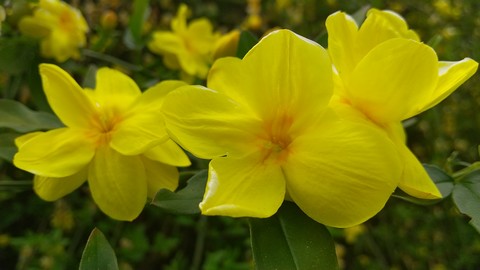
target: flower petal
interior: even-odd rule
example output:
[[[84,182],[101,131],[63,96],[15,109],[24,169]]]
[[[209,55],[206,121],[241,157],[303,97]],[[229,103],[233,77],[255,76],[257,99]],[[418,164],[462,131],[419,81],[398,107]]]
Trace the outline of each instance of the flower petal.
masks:
[[[122,107],[126,107],[136,100],[137,98],[141,96],[141,91],[135,82],[131,78],[119,71],[113,69],[107,68],[99,68],[96,74],[96,85],[94,93],[95,97],[99,100],[102,101],[102,105],[111,104],[122,104]]]
[[[102,211],[114,219],[131,221],[137,217],[143,209],[146,202],[147,194],[147,184],[145,168],[140,156],[125,156],[108,147],[101,147],[97,149],[95,157],[90,165],[88,175],[88,181],[93,199]]]
[[[437,83],[438,66],[436,53],[427,45],[408,39],[390,39],[377,46],[364,57],[353,72],[352,79],[346,84],[346,90],[353,105],[377,123],[397,122],[408,118],[416,114],[418,106],[431,96]]]
[[[59,178],[47,177],[40,176],[36,175],[34,178],[33,185],[34,190],[39,197],[44,200],[49,201],[55,201],[72,192],[83,184],[87,179],[87,172],[86,168],[75,174],[68,176]]]
[[[165,125],[161,117],[161,113],[146,113],[142,114],[135,114],[118,124],[110,142],[110,146],[121,154],[128,155],[135,155],[143,153],[150,148],[167,140],[168,136],[165,129]]]
[[[255,151],[257,150],[253,147],[249,147],[255,139],[254,132],[260,126],[259,121],[255,119],[250,115],[239,105],[224,95],[206,88],[198,86],[184,86],[172,92],[166,98],[163,107],[166,126],[172,138],[184,148],[198,157],[208,159],[228,154],[231,155],[239,155]]]
[[[423,199],[441,199],[442,195],[422,165],[409,149],[403,144],[398,146],[401,155],[405,164],[405,169],[403,175],[399,184],[399,188],[408,194],[415,197]]]
[[[428,102],[419,108],[419,113],[428,109],[436,105],[448,96],[454,91],[477,71],[478,66],[477,62],[469,58],[462,59],[464,60],[453,62],[447,62],[443,61],[439,62],[440,66],[439,74],[439,78],[436,89]]]
[[[59,128],[37,135],[23,143],[20,147],[18,152],[14,158],[14,164],[19,168],[38,175],[52,177],[65,177],[77,173],[91,161],[95,153],[94,146],[91,141],[88,141],[81,130],[76,130],[68,128]]]
[[[45,37],[50,33],[51,29],[50,29],[52,22],[50,21],[39,20],[38,18],[30,17],[23,17],[19,22],[18,27],[20,31],[24,34],[34,37],[39,38]]]
[[[176,80],[167,80],[160,82],[149,88],[137,99],[134,105],[133,110],[138,111],[160,111],[162,105],[164,100],[165,96],[172,91],[182,86],[188,85],[185,82]]]
[[[167,141],[159,145],[152,148],[143,154],[150,159],[166,164],[174,166],[180,166],[184,167],[192,165],[188,157],[182,149],[172,140],[168,139]]]
[[[153,33],[151,41],[147,45],[150,50],[155,53],[163,55],[167,53],[172,54],[177,54],[184,50],[184,45],[180,37],[170,32],[166,31],[158,31]]]
[[[158,162],[145,157],[143,157],[142,160],[145,167],[146,173],[148,194],[147,194],[149,198],[154,198],[155,194],[161,189],[167,189],[173,191],[178,187],[179,177],[179,173],[176,167]]]
[[[52,109],[55,113],[66,126],[73,127],[89,127],[90,121],[89,116],[95,112],[94,105],[81,88],[72,78],[70,75],[56,65],[48,64],[40,64],[39,68],[44,90],[49,103]]]
[[[287,191],[291,198],[305,213],[318,222],[328,226],[341,227],[350,227],[361,223],[372,217],[382,209],[397,185],[403,169],[395,147],[385,134],[369,125],[337,120],[331,117],[316,127],[316,131],[297,138],[291,146],[291,151],[288,161],[283,167],[287,182]]]
[[[326,26],[328,33],[328,52],[338,73],[343,80],[348,80],[350,77],[358,61],[360,60],[355,52],[354,44],[356,43],[356,38],[358,30],[358,27],[354,19],[348,15],[342,12],[336,12],[329,16],[326,21]]]
[[[275,165],[269,166],[261,163],[258,158],[250,156],[242,159],[224,158],[218,158],[211,161],[209,171],[209,176],[203,200],[199,205],[203,215],[222,215],[236,217],[243,217],[245,216],[262,218],[271,216],[277,211],[284,199],[285,193],[285,180],[281,168]]]
[[[211,69],[208,79],[208,87],[223,93],[242,104],[249,104],[252,110],[262,118],[273,115],[280,109],[286,110],[302,118],[303,113],[324,110],[333,93],[333,84],[331,64],[326,50],[319,45],[288,30],[279,30],[271,33],[265,37],[247,53],[242,61],[231,58],[225,58],[217,60]]]

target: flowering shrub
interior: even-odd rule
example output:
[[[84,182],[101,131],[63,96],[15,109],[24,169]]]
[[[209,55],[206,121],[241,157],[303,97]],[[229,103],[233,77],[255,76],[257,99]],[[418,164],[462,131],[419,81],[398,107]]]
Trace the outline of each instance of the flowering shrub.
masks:
[[[187,4],[144,0],[128,1],[70,2],[44,0],[36,1],[0,1],[0,176],[0,204],[4,218],[0,222],[0,266],[9,268],[70,269],[152,269],[302,269],[437,268],[468,269],[480,264],[479,258],[449,259],[452,249],[472,251],[480,244],[476,230],[480,232],[478,139],[465,140],[464,133],[452,131],[455,122],[451,117],[454,106],[438,105],[443,99],[458,105],[456,88],[473,89],[478,65],[471,48],[464,51],[464,38],[450,33],[423,43],[426,28],[410,28],[407,8],[397,3],[371,8],[328,1],[317,4],[288,1],[250,1],[227,8],[221,3]],[[437,1],[429,6],[414,4],[432,12],[431,20],[460,20],[465,9],[453,2]],[[450,131],[456,148],[439,148],[440,127]],[[412,128],[432,140],[421,148]],[[470,98],[461,98],[462,108],[475,103],[476,93]],[[477,111],[471,108],[468,123],[473,126]],[[434,122],[443,108],[451,108]],[[416,252],[390,252],[401,248]],[[468,227],[461,219],[466,216],[470,219]],[[413,204],[430,205],[421,209]]]

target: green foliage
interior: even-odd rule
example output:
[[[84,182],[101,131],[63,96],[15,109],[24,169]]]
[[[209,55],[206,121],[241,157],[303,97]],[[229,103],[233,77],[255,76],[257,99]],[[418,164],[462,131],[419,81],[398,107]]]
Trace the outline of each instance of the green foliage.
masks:
[[[470,217],[471,217],[470,223],[480,234],[480,174],[480,170],[476,170],[465,176],[458,181],[453,189],[453,200],[460,211],[462,213]]]
[[[250,226],[253,255],[256,269],[260,270],[277,269],[294,269],[298,270],[331,269],[338,269],[334,244],[328,230],[323,225],[316,222],[304,214],[295,204],[289,202],[285,202],[279,210],[273,217],[264,219],[250,219]]]
[[[57,128],[62,126],[62,124],[57,117],[49,113],[43,112],[39,112],[33,111],[21,103],[11,100],[4,99],[0,99],[0,128],[7,128],[15,130],[15,131],[24,133],[39,130],[45,130]]]
[[[83,253],[79,268],[81,270],[92,270],[96,269],[109,270],[119,270],[116,257],[114,251],[101,231],[95,228],[88,239],[86,246]]]

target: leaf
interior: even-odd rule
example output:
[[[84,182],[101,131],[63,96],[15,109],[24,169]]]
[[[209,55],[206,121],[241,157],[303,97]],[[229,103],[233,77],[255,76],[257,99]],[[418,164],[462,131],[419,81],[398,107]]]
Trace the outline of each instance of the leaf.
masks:
[[[245,55],[252,47],[258,43],[258,38],[248,31],[242,31],[240,35],[239,41],[237,49],[236,56],[239,58],[243,58]]]
[[[82,257],[80,263],[79,270],[117,270],[118,268],[117,259],[114,251],[101,231],[95,228],[90,235],[85,248],[83,252]]]
[[[449,196],[450,196],[454,187],[454,180],[452,177],[436,166],[427,164],[422,164],[430,177],[436,185],[443,197],[442,199],[436,199],[430,200],[417,198],[410,195],[398,189],[393,193],[392,197],[400,198],[406,201],[420,205],[432,205],[437,203]]]
[[[290,202],[285,202],[276,214],[270,218],[262,219],[250,218],[250,231],[253,255],[256,269],[260,270],[281,269],[310,270],[319,269],[339,269],[333,240],[329,232],[324,225],[316,222],[307,216],[294,204]]]
[[[469,223],[480,233],[480,170],[476,170],[462,178],[454,187],[452,197],[455,204],[460,212],[470,217],[471,219]]]
[[[19,74],[28,69],[31,65],[33,59],[35,59],[36,46],[33,40],[23,37],[17,37],[15,38],[0,38],[0,71],[2,71],[11,74]]]
[[[62,126],[62,124],[57,117],[49,113],[43,112],[36,112],[31,110],[27,107],[21,103],[16,101],[5,99],[0,99],[0,128],[9,128],[22,133],[34,131],[39,130],[45,130],[57,128]]]
[[[190,178],[187,182],[187,186],[181,190],[177,192],[172,192],[168,190],[164,189],[160,190],[156,195],[152,203],[152,204],[156,206],[174,213],[187,214],[196,214],[200,213],[199,204],[202,201],[208,176],[208,170],[202,170]]]
[[[17,147],[16,147],[14,142],[15,138],[19,136],[21,134],[15,133],[3,133],[1,134],[0,135],[0,159],[3,159],[11,162],[13,159],[14,154],[17,152]]]
[[[142,35],[143,27],[146,20],[150,11],[149,4],[149,0],[135,0],[133,4],[133,12],[131,16],[128,24],[128,28],[127,28],[123,38],[124,44],[130,49],[137,49],[141,48],[144,44],[143,45]]]

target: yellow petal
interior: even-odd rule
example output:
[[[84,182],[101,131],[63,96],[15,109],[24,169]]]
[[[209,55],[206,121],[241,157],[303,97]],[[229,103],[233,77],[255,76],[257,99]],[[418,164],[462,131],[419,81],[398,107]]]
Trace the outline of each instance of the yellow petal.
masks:
[[[50,33],[50,29],[51,23],[48,21],[41,20],[31,17],[25,17],[20,20],[20,21],[18,25],[20,31],[24,34],[34,37],[41,38],[46,36]]]
[[[93,199],[102,211],[114,219],[131,221],[137,217],[143,209],[146,202],[147,194],[147,184],[145,168],[140,156],[125,156],[108,147],[101,147],[97,149],[95,157],[90,165],[88,175],[88,181]]]
[[[117,103],[116,100],[120,100],[124,103],[129,102],[133,102],[137,98],[141,96],[141,91],[138,87],[136,83],[129,77],[121,72],[114,69],[106,68],[100,68],[96,74],[96,82],[95,93],[96,97],[101,99],[105,103]]]
[[[419,161],[407,147],[405,144],[399,144],[398,148],[405,164],[405,169],[403,175],[399,184],[399,188],[408,194],[415,197],[423,199],[441,199],[442,195]]]
[[[308,216],[317,221],[328,226],[341,227],[350,227],[361,223],[369,219],[380,211],[398,184],[403,168],[394,145],[385,134],[369,125],[332,119],[326,119],[310,133],[297,138],[291,145],[291,151],[288,161],[283,167],[287,182],[287,191],[292,199]]]
[[[144,154],[147,158],[166,164],[174,166],[179,166],[183,167],[190,166],[191,163],[188,157],[182,149],[172,140],[168,139],[167,141],[154,147],[150,149],[146,152]]]
[[[166,97],[163,105],[163,109],[166,126],[172,138],[184,148],[198,157],[208,159],[228,154],[231,155],[241,155],[255,151],[257,150],[251,142],[255,141],[254,133],[260,125],[259,121],[254,118],[250,115],[239,105],[224,95],[209,89],[198,86],[184,86],[172,92]]]
[[[171,27],[174,32],[180,33],[184,31],[186,31],[186,23],[187,19],[190,15],[191,12],[187,5],[183,3],[182,2],[178,8],[177,13],[175,17],[171,22]]]
[[[38,135],[28,140],[21,145],[18,152],[14,157],[14,163],[17,167],[37,175],[52,177],[64,177],[69,176],[78,172],[88,164],[92,159],[95,153],[94,147],[91,141],[88,141],[84,135],[82,130],[76,130],[68,128],[59,128]]]
[[[26,142],[35,137],[41,134],[45,133],[46,132],[38,131],[36,132],[34,132],[28,133],[24,135],[20,136],[16,138],[15,139],[15,144],[17,147],[18,148],[22,147]]]
[[[346,84],[346,90],[352,104],[377,123],[399,122],[414,115],[418,106],[431,96],[437,83],[438,66],[436,54],[430,47],[416,41],[405,39],[390,39],[374,48],[357,66],[350,81]]]
[[[47,177],[35,175],[33,185],[34,190],[39,197],[44,200],[49,201],[53,201],[57,200],[66,195],[70,193],[82,185],[87,179],[87,171],[88,170],[84,169],[79,172],[70,176],[58,178]]]
[[[135,114],[118,124],[110,142],[111,147],[122,154],[127,155],[135,155],[143,153],[152,147],[166,141],[168,139],[168,135],[166,132],[164,123],[162,120],[160,112],[156,113],[151,113]]]
[[[319,45],[288,30],[278,30],[266,36],[246,54],[241,63],[244,75],[231,74],[237,71],[238,61],[219,59],[221,66],[216,68],[214,63],[209,79],[208,87],[225,93],[233,99],[251,105],[261,118],[273,115],[280,110],[287,110],[301,118],[306,114],[323,111],[331,98],[333,92],[332,67],[326,50]],[[239,82],[246,77],[248,77],[245,82]]]
[[[213,52],[216,42],[220,36],[213,33],[213,27],[209,20],[205,18],[202,18],[191,21],[188,27],[188,36],[185,38],[188,38],[188,45],[192,46],[190,49],[196,54],[209,56],[209,54]]]
[[[161,189],[165,189],[173,191],[178,187],[179,175],[177,168],[173,166],[154,161],[148,158],[144,157],[142,160],[145,167],[146,172],[148,195],[149,198],[154,198],[155,194]]]
[[[132,109],[137,112],[154,111],[160,111],[164,100],[165,96],[172,91],[182,86],[184,86],[187,84],[185,82],[176,80],[167,80],[160,82],[149,88],[137,99]]]
[[[176,54],[184,50],[184,45],[180,37],[170,32],[164,31],[158,31],[153,33],[151,41],[147,45],[150,50],[155,53],[160,54]]]
[[[216,41],[213,55],[213,59],[217,59],[222,57],[231,56],[235,56],[237,51],[239,41],[241,32],[238,30],[234,30],[222,36]]]
[[[276,212],[284,200],[285,192],[285,180],[281,168],[275,165],[271,166],[262,164],[257,157],[250,156],[242,159],[224,158],[218,158],[211,161],[209,169],[209,176],[203,200],[199,205],[203,215],[220,215],[236,217],[257,217],[262,218],[271,216]]]
[[[439,72],[439,78],[437,86],[433,94],[428,101],[423,106],[419,108],[419,113],[428,109],[436,105],[448,96],[454,91],[477,71],[478,66],[477,62],[469,58],[466,58],[462,60],[457,62],[447,62],[443,61],[439,62],[440,67]]]
[[[356,42],[358,27],[353,18],[342,12],[337,12],[327,17],[326,26],[328,33],[328,51],[334,65],[338,73],[343,80],[348,80],[350,77],[357,63],[360,59],[357,56],[354,45]]]
[[[56,65],[48,64],[41,64],[39,67],[44,90],[49,103],[52,109],[64,124],[70,127],[78,127],[87,128],[90,124],[90,117],[95,111],[93,104],[78,84],[74,81],[70,75]]]
[[[360,59],[376,46],[383,42],[393,38],[405,38],[420,41],[418,35],[412,30],[408,29],[408,26],[404,19],[398,14],[391,11],[382,11],[375,9],[370,9],[366,19],[359,30],[355,46],[358,59]]]

